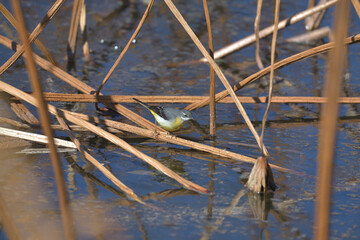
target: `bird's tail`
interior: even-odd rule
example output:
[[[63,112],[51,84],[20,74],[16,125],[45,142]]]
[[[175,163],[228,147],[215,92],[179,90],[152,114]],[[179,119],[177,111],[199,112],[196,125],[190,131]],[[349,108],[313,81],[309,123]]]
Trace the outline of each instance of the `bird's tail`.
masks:
[[[136,98],[133,98],[133,100],[134,100],[144,107],[150,110],[150,106],[147,104],[141,101]]]

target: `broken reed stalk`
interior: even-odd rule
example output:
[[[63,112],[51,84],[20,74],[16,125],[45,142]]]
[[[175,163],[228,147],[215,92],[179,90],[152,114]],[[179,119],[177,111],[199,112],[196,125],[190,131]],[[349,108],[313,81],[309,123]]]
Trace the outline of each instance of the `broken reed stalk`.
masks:
[[[79,26],[81,11],[82,5],[84,4],[84,0],[74,0],[73,3],[72,14],[70,24],[68,39],[67,48],[67,63],[68,69],[69,69],[73,68],[75,63],[76,45]]]
[[[208,190],[196,184],[181,177],[158,161],[150,157],[139,151],[135,148],[123,140],[112,134],[106,131],[101,128],[94,125],[89,122],[78,117],[79,114],[75,114],[61,109],[62,116],[68,121],[87,129],[92,132],[100,136],[117,145],[141,159],[161,172],[177,181],[185,187],[191,190],[203,193],[208,193]],[[18,97],[27,102],[37,107],[37,103],[34,97],[4,82],[0,81],[0,89],[1,89],[11,95]],[[48,104],[49,112],[54,115],[58,114],[59,111],[53,105]],[[154,134],[153,129],[151,134]],[[91,119],[93,117],[87,117]]]
[[[263,142],[265,127],[268,115],[270,109],[272,96],[273,86],[274,70],[275,56],[276,44],[278,29],[279,16],[280,6],[280,0],[276,0],[275,3],[274,25],[275,26],[272,39],[271,52],[271,58],[270,73],[270,77],[269,81],[270,81],[269,85],[268,98],[267,106],[262,120],[262,124],[260,137],[261,147],[261,153],[265,158],[269,157],[264,149],[264,142]],[[263,0],[259,0],[257,1],[261,1]]]
[[[319,29],[318,29],[307,32],[303,34],[300,34],[296,36],[285,39],[286,42],[301,43],[306,43],[317,40],[321,39],[327,36],[330,38],[330,34],[331,30],[329,27],[324,27]]]
[[[324,240],[329,238],[329,227],[330,209],[332,182],[332,178],[333,160],[335,151],[337,126],[338,111],[339,107],[337,101],[340,94],[343,75],[343,70],[346,51],[346,48],[343,43],[343,39],[347,35],[349,19],[349,1],[343,0],[336,5],[336,18],[334,19],[335,31],[335,46],[328,56],[328,64],[324,92],[327,102],[322,109],[319,133],[318,159],[317,170],[317,180],[316,187],[317,193],[315,207],[315,225],[313,239]]]
[[[351,0],[353,6],[356,11],[359,18],[360,18],[360,4],[358,0]]]
[[[146,103],[177,103],[182,104],[191,103],[195,101],[203,101],[209,98],[206,96],[148,96],[140,95],[142,96],[132,95],[101,95],[97,97],[91,94],[75,94],[59,93],[43,92],[45,101],[54,102],[76,102],[93,103],[97,102],[108,103],[136,103],[132,98],[136,98]],[[272,96],[271,102],[272,104],[277,103],[298,103],[317,104],[326,102],[326,97],[298,96]],[[268,97],[250,97],[238,96],[239,101],[243,103],[252,103],[250,104],[267,103],[268,101]],[[339,104],[360,104],[360,97],[341,97],[337,100]],[[217,102],[224,104],[235,103],[231,97],[226,97]],[[15,98],[13,100],[19,100],[21,99]]]
[[[52,55],[47,49],[44,45],[39,39],[35,39],[34,42],[34,43],[40,50],[49,61],[55,65],[58,66],[58,64],[55,59]],[[0,11],[9,22],[15,29],[18,25],[17,21],[16,20],[10,12],[0,3]]]
[[[326,10],[323,10],[305,18],[305,28],[307,31],[311,31],[317,29],[319,26],[325,14]],[[311,0],[309,0],[308,7],[309,10],[315,6],[315,1]],[[327,0],[320,0],[317,5],[320,6],[327,2]]]
[[[31,44],[39,35],[54,16],[60,8],[65,1],[66,0],[57,0],[52,6],[42,20],[36,27],[30,35],[29,38],[29,43]],[[14,64],[17,60],[24,52],[24,47],[22,46],[0,67],[0,75],[2,75],[8,68]]]
[[[137,27],[132,35],[124,48],[115,62],[103,80],[101,84],[96,91],[96,94],[94,95],[98,96],[101,90],[110,77],[113,72],[118,65],[130,46],[142,27],[151,9],[154,2],[154,0],[149,0],[148,6],[147,7]],[[163,130],[162,130],[160,131],[165,131]],[[97,108],[97,103],[96,106]]]
[[[216,108],[215,101],[215,73],[213,68],[210,64],[210,89],[209,94],[210,102],[209,106],[210,116],[210,126],[209,133],[212,137],[216,135],[216,111],[215,106]],[[214,58],[214,51],[212,34],[211,25],[211,21],[208,7],[207,0],[203,0],[203,4],[206,21],[207,25],[208,37],[209,53],[211,58]]]
[[[263,69],[264,67],[264,66],[261,59],[260,52],[260,42],[259,31],[261,16],[261,11],[263,2],[262,0],[258,0],[257,3],[257,10],[256,17],[254,23],[254,29],[256,41],[256,47],[255,54],[256,62],[258,66],[259,69]]]
[[[34,53],[33,56],[37,64],[45,70],[53,74],[58,77],[62,80],[83,93],[90,94],[95,92],[95,89],[91,87],[86,84],[60,68],[54,65]],[[160,131],[167,132],[161,128],[157,126],[153,123],[145,119],[139,115],[131,111],[125,107],[119,104],[107,103],[103,103],[106,105],[137,124],[145,128],[152,130],[156,128],[156,131]],[[5,37],[0,35],[0,42],[12,50],[17,51],[18,45],[9,39]],[[20,44],[19,49],[23,48]]]
[[[58,192],[60,204],[62,220],[66,239],[75,239],[76,237],[74,224],[71,211],[70,203],[68,198],[60,160],[56,150],[54,139],[54,135],[50,125],[50,119],[48,110],[42,94],[42,90],[37,71],[35,62],[33,58],[30,40],[29,41],[21,6],[19,0],[11,0],[11,4],[18,23],[17,29],[21,40],[23,44],[25,63],[28,73],[31,85],[36,97],[36,101],[43,131],[48,139],[48,147],[50,150],[50,156],[53,168],[55,174],[56,184]]]
[[[30,124],[38,124],[40,123],[38,119],[19,101],[17,100],[11,100],[10,102],[10,106],[14,113],[23,121]]]
[[[284,28],[290,25],[300,21],[305,18],[315,13],[328,8],[340,0],[329,0],[329,1],[321,5],[308,9],[293,16],[283,20],[279,22],[278,26],[279,30]],[[218,59],[230,54],[233,52],[245,47],[255,42],[256,40],[255,34],[252,34],[229,45],[216,51],[213,58]],[[259,38],[263,38],[273,33],[274,27],[273,25],[262,29],[259,33]],[[197,61],[204,62],[208,61],[206,58],[202,58]]]
[[[268,155],[264,148],[264,141],[263,143],[264,136],[265,126],[270,108],[271,104],[272,93],[273,87],[274,69],[275,57],[276,43],[278,30],[278,26],[280,7],[280,0],[276,0],[275,3],[274,26],[275,26],[272,39],[271,54],[271,61],[270,80],[267,106],[262,120],[261,135],[260,134],[261,152],[262,156],[258,158],[255,164],[252,169],[246,185],[249,189],[257,193],[261,192],[265,192],[269,189],[275,192],[276,186],[273,176],[272,171],[267,161]]]
[[[124,131],[130,132],[138,135],[156,139],[159,140],[188,147],[197,150],[210,153],[218,156],[232,159],[244,162],[253,163],[255,162],[255,159],[225,150],[209,146],[199,143],[184,139],[165,133],[159,133],[155,135],[153,130],[149,130],[115,121],[104,119],[106,120],[101,120],[96,117],[90,117],[83,114],[77,113],[70,113],[76,117],[86,120],[92,120],[97,124],[101,124]],[[21,91],[17,89],[10,85],[0,81],[0,89],[14,96],[32,104],[32,96]],[[289,169],[274,165],[269,165],[273,168],[282,171],[296,174],[300,174]],[[80,125],[81,126],[85,128],[84,126]],[[97,132],[94,133],[98,134]]]
[[[63,118],[58,115],[60,114],[56,114],[56,117],[58,121],[63,128],[76,146],[76,147],[83,157],[83,158],[88,160],[90,162],[98,169],[111,181],[128,196],[138,202],[142,204],[146,204],[135,194],[135,192],[124,184],[117,178],[105,167],[92,156],[85,147],[81,145],[80,141],[74,136],[69,127]]]
[[[90,59],[90,53],[88,40],[87,36],[87,32],[86,15],[86,6],[85,1],[84,1],[81,7],[80,18],[80,28],[82,35],[82,39],[83,53],[85,62],[89,61]]]
[[[234,91],[219,67],[211,57],[202,44],[198,38],[187,23],[179,11],[176,7],[171,0],[164,0],[167,5],[184,29],[188,34],[200,51],[211,65],[219,78],[229,93],[232,98],[233,98],[235,103],[256,141],[260,148],[260,141],[259,136],[257,132],[251,122],[244,108],[241,103],[238,99]],[[267,151],[265,147],[264,146],[264,150]]]
[[[4,135],[18,138],[36,142],[48,144],[49,143],[48,138],[49,137],[39,134],[32,133],[21,131],[15,130],[7,128],[0,127],[0,135]],[[65,147],[70,148],[76,148],[76,147],[73,142],[64,140],[62,139],[54,138],[54,144],[57,146]]]
[[[275,70],[283,67],[292,63],[326,52],[334,47],[334,42],[329,42],[331,43],[324,44],[291,56],[285,59],[279,61],[275,63],[274,68]],[[237,91],[241,89],[245,86],[268,74],[270,72],[271,66],[269,66],[257,72],[246,78],[237,84],[233,86],[234,91]],[[200,102],[196,102],[191,104],[186,107],[187,110],[192,110],[203,107],[209,104],[209,98],[208,98]],[[343,40],[345,45],[356,43],[360,41],[360,34],[356,34],[358,35],[348,37]],[[215,95],[216,101],[218,101],[224,98],[229,94],[227,90],[223,91]]]
[[[255,159],[250,157],[228,151],[192,141],[183,139],[166,133],[159,133],[155,136],[153,130],[149,130],[134,126],[111,120],[106,119],[102,120],[91,116],[91,120],[98,124],[103,124],[110,127],[124,131],[133,133],[137,135],[152,138],[158,140],[191,148],[200,151],[207,152],[214,155],[221,157],[229,158],[235,160],[250,163],[255,163]],[[299,174],[289,169],[274,165],[270,166],[280,171],[292,173]],[[85,115],[76,113],[72,113],[78,117],[84,119],[90,119]]]

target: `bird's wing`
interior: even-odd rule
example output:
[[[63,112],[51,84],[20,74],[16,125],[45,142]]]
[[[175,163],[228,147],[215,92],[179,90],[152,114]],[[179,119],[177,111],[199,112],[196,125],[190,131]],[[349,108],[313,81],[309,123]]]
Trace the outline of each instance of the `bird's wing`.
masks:
[[[166,115],[166,111],[164,111],[165,109],[164,107],[156,106],[149,106],[149,109],[154,112],[158,115],[166,120],[170,120],[171,116],[170,117],[167,113]]]

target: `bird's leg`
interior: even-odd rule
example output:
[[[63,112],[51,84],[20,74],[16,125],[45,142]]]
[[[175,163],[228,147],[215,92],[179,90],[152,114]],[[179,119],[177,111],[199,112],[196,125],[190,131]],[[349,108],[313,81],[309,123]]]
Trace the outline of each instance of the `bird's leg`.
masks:
[[[157,126],[157,122],[155,118],[155,125],[154,130],[154,134],[155,140],[157,138],[158,134],[157,129],[156,131]]]

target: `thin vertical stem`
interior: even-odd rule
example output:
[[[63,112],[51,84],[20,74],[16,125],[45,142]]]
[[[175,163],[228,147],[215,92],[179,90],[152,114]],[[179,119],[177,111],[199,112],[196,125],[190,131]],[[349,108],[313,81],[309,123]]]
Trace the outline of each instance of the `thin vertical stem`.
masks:
[[[55,145],[53,132],[50,125],[50,121],[48,109],[44,99],[41,86],[36,68],[35,62],[32,56],[32,51],[28,37],[27,30],[25,26],[25,22],[19,1],[20,0],[12,0],[11,2],[14,13],[18,22],[18,27],[17,27],[21,41],[24,47],[24,54],[26,66],[33,91],[39,105],[38,109],[42,127],[45,134],[48,138],[48,146],[50,149],[50,155],[55,175],[56,183],[59,195],[60,200],[60,204],[66,239],[75,239],[75,231],[72,218],[69,201],[68,199],[60,162],[56,149]]]
[[[270,79],[269,90],[267,106],[262,121],[262,128],[260,138],[261,148],[261,152],[263,156],[267,156],[268,154],[266,150],[265,152],[263,140],[265,127],[266,122],[270,107],[271,103],[272,96],[273,82],[274,74],[275,54],[276,44],[278,29],[279,18],[280,4],[280,0],[276,0],[274,22],[274,26],[275,26],[273,34],[271,50],[271,60]]]
[[[264,68],[260,55],[260,42],[259,31],[261,16],[261,11],[263,2],[262,0],[258,0],[257,5],[257,13],[254,24],[254,29],[256,40],[256,50],[255,55],[257,64],[260,70]]]
[[[344,39],[347,34],[349,18],[349,0],[338,1],[336,6],[335,33],[335,46],[333,50],[331,50],[328,56],[328,68],[324,92],[327,100],[321,113],[321,117],[319,133],[318,161],[317,180],[317,199],[315,209],[315,220],[314,239],[321,240],[328,239],[329,231],[330,204],[331,198],[331,185],[333,164],[334,152],[336,140],[337,123],[339,106],[338,103],[338,99],[340,94],[343,70],[344,61],[346,50],[344,43]]]
[[[68,68],[70,69],[75,66],[75,61],[76,47],[77,37],[79,26],[81,11],[81,9],[84,3],[84,0],[74,0],[72,13],[70,25],[68,40],[67,53],[67,58],[68,56],[67,62]]]
[[[145,21],[150,12],[151,9],[154,2],[154,0],[149,0],[149,2],[147,8],[144,13],[138,25],[133,34],[130,38],[126,45],[113,65],[103,80],[101,84],[98,88],[96,92],[96,96],[98,96],[101,90],[112,74],[118,65],[129,48],[131,44],[139,32]]]
[[[209,104],[210,112],[210,135],[215,137],[216,133],[216,119],[215,98],[215,72],[212,66],[210,65],[209,64],[210,70],[210,94],[209,92],[210,98],[210,106]],[[208,35],[209,53],[212,59],[214,57],[213,42],[211,26],[211,21],[208,7],[207,0],[203,0],[203,3],[206,21],[207,25]]]

